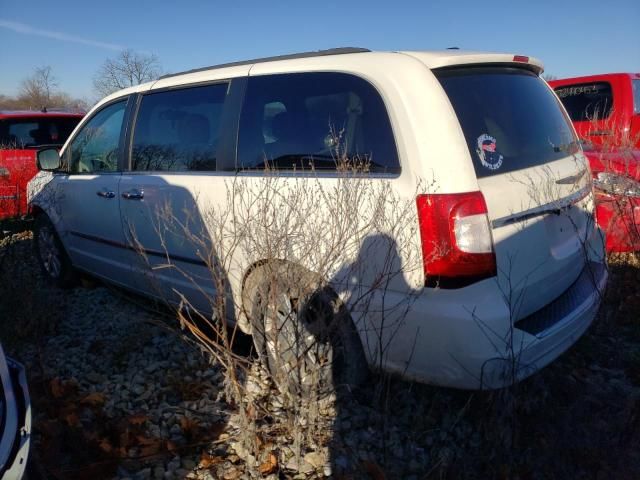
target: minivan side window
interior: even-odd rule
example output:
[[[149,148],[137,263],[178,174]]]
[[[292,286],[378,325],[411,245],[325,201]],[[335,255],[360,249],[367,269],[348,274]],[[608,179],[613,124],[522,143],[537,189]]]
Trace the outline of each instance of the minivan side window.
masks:
[[[90,173],[113,172],[118,171],[118,159],[120,151],[120,138],[127,100],[123,100],[109,105],[93,116],[81,129],[72,141],[65,154],[65,159],[68,163],[70,173]]]
[[[249,78],[241,114],[238,138],[237,165],[238,169],[253,170],[273,169],[286,170],[336,170],[342,162],[353,162],[371,172],[398,173],[400,168],[394,137],[388,115],[381,97],[372,85],[363,79],[343,73],[315,72],[258,76]]]
[[[170,90],[145,95],[142,99],[136,119],[133,140],[131,170],[136,171],[208,171],[216,169],[216,158],[223,107],[227,92],[228,83],[219,83],[210,85]]]
[[[613,103],[612,89],[610,84],[606,82],[593,82],[595,83],[569,85],[555,88],[555,92],[562,102],[572,121],[580,121],[603,120],[609,117],[612,111]]]

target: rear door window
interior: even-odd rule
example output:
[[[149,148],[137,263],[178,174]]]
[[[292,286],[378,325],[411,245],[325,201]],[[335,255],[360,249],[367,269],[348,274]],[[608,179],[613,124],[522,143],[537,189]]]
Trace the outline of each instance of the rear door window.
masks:
[[[556,98],[543,80],[530,71],[516,68],[459,68],[436,71],[436,75],[448,96],[460,122],[474,165],[477,177],[485,177],[537,166],[565,157],[578,151],[579,147],[568,118],[564,114]]]
[[[135,171],[209,171],[216,170],[216,159],[221,121],[228,84],[221,83],[210,85],[178,89],[148,94],[143,97],[136,119],[136,123],[134,131],[131,169]]]
[[[612,86],[607,82],[595,82],[589,83],[570,85],[555,88],[555,91],[562,102],[573,122],[574,121],[583,121],[602,120],[606,119],[610,116],[613,105]]]
[[[640,114],[640,80],[633,80],[632,83],[633,88],[634,108],[634,114]]]
[[[257,76],[249,79],[241,116],[238,146],[238,167],[242,169],[315,170],[334,171],[341,166],[351,165],[371,172],[398,173],[400,169],[393,133],[383,101],[373,86],[363,79],[343,73],[313,72],[307,73]]]

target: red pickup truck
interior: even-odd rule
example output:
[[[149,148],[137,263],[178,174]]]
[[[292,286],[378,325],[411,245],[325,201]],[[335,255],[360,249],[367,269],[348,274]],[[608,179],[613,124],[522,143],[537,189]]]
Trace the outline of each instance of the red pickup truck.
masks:
[[[585,141],[585,153],[589,159],[596,195],[596,219],[605,231],[607,251],[613,252],[640,251],[640,73],[614,73],[556,80],[549,82],[565,107],[579,136]]]
[[[619,146],[640,148],[640,73],[612,73],[579,77],[550,81],[549,85],[553,88],[565,107],[580,137],[595,145],[603,145],[609,147],[615,147]]]
[[[36,158],[36,151],[43,146],[54,146],[61,147],[75,127],[84,115],[79,113],[19,111],[0,111],[0,219],[20,216],[27,213],[26,195],[25,191],[28,181],[37,173]]]

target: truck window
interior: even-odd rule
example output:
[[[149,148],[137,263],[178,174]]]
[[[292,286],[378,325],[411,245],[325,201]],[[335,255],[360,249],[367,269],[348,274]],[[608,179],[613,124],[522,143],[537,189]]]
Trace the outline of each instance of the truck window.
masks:
[[[607,82],[594,82],[592,83],[569,85],[555,88],[555,91],[565,107],[572,121],[583,121],[602,120],[606,119],[610,116],[613,105],[612,86]]]

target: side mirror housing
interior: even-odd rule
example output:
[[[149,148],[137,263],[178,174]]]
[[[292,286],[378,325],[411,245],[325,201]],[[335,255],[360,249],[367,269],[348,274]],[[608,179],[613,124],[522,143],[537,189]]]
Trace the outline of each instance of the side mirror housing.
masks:
[[[53,171],[58,170],[61,166],[61,160],[58,149],[54,148],[45,148],[37,152],[37,165],[39,170],[46,171]]]

